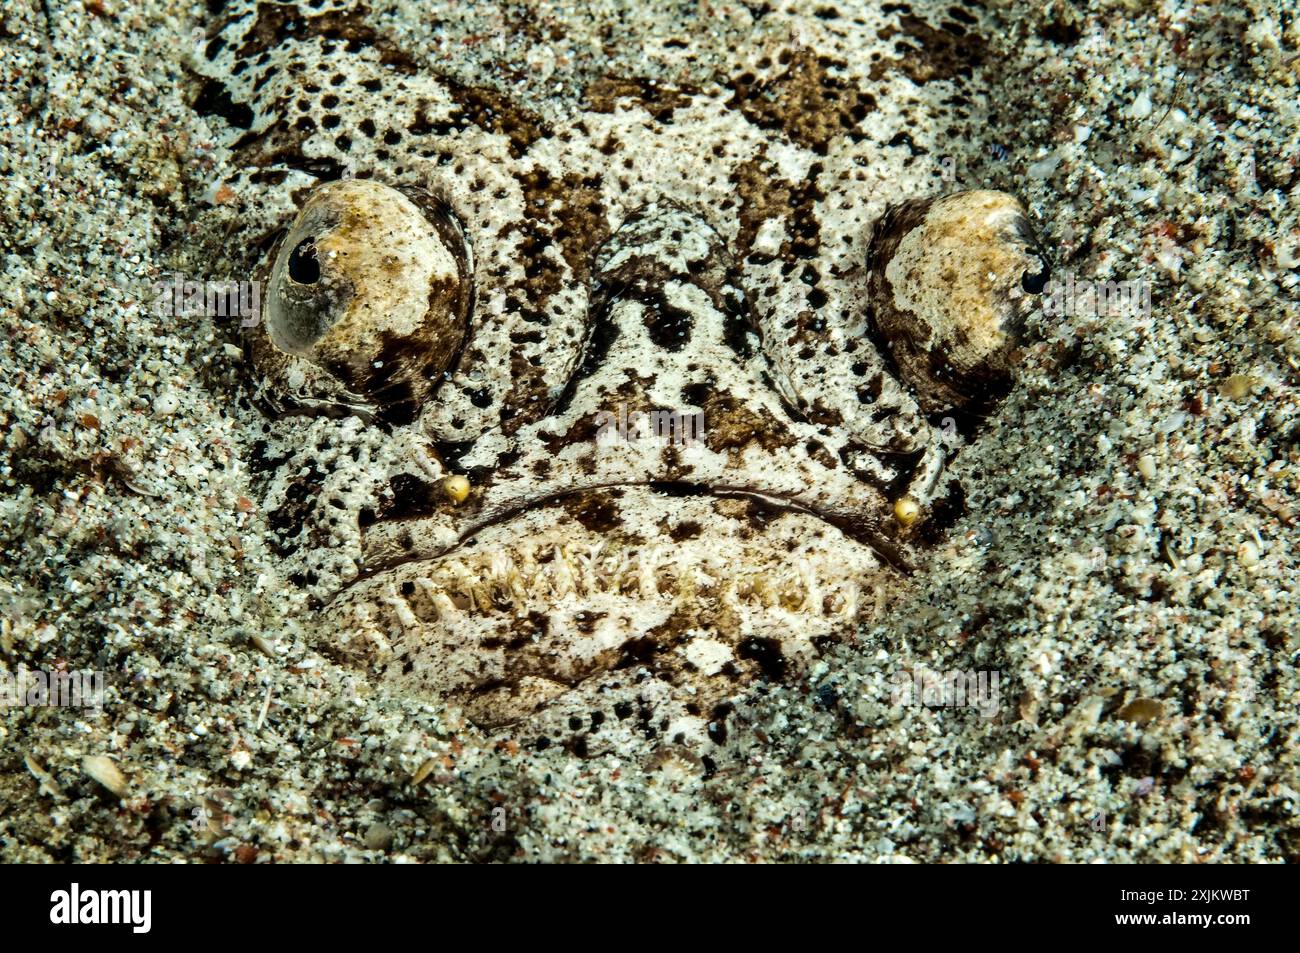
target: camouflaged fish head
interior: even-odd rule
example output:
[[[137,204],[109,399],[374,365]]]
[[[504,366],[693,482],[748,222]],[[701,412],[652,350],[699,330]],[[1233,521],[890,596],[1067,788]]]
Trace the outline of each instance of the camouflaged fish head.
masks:
[[[600,61],[581,59],[588,37],[517,23],[505,42],[488,21],[406,17],[315,1],[228,5],[208,32],[200,98],[240,169],[234,188],[275,241],[259,256],[267,282],[261,322],[246,333],[251,388],[269,415],[253,464],[265,474],[265,504],[289,583],[307,593],[321,643],[396,689],[460,707],[477,725],[562,742],[582,753],[615,743],[621,732],[701,745],[724,744],[729,704],[756,681],[788,678],[854,628],[957,508],[938,421],[986,411],[1010,386],[1020,324],[1048,273],[1023,207],[1004,192],[944,188],[944,138],[979,134],[983,15],[978,6],[833,7],[742,15],[719,34],[649,21],[636,36],[602,7],[586,25],[611,45]]]

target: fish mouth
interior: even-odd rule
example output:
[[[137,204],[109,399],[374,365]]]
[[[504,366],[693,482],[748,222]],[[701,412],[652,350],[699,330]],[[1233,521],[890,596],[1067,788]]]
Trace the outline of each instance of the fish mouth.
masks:
[[[345,589],[411,563],[451,557],[474,548],[481,533],[520,520],[533,512],[552,508],[596,514],[585,525],[608,533],[617,529],[615,521],[603,515],[612,499],[632,490],[662,502],[655,504],[669,512],[673,500],[704,498],[745,502],[751,512],[764,514],[765,521],[783,513],[797,514],[837,530],[846,540],[869,549],[880,563],[908,576],[913,571],[897,526],[881,511],[864,513],[860,500],[836,507],[780,487],[652,479],[592,483],[579,488],[556,490],[501,505],[482,507],[478,513],[469,514],[454,534],[442,533],[431,539],[420,539],[414,530],[419,517],[431,515],[428,511],[401,516],[368,530],[365,556],[356,576]],[[444,511],[454,511],[454,504],[441,506]]]
[[[871,545],[850,537],[810,508],[747,491],[686,485],[618,484],[539,500],[482,526],[440,554],[402,560],[357,578],[323,609],[324,630],[348,659],[381,669],[386,683],[405,692],[451,700],[480,728],[498,728],[566,704],[589,708],[606,694],[654,676],[687,734],[704,732],[691,710],[723,703],[751,682],[784,678],[805,668],[826,643],[852,634],[860,617],[880,603],[880,588],[894,575]]]

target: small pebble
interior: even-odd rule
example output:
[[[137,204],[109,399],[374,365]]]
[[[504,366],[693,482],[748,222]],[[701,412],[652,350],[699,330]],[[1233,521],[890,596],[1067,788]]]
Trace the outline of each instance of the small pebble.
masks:
[[[1219,391],[1224,397],[1234,400],[1240,400],[1250,395],[1253,381],[1249,375],[1237,374],[1227,378],[1220,384]]]
[[[1160,717],[1163,713],[1163,707],[1160,701],[1148,698],[1138,698],[1129,702],[1118,712],[1118,716],[1124,720],[1137,725],[1144,725]]]
[[[364,841],[367,848],[373,850],[387,850],[392,844],[394,837],[392,830],[385,824],[381,822],[376,822],[367,829],[364,836]]]
[[[85,756],[82,763],[83,772],[103,786],[118,798],[125,797],[128,790],[128,784],[125,777],[112,759],[103,755]]]
[[[277,658],[274,643],[262,635],[254,633],[249,636],[250,643],[260,652],[269,658],[273,659]]]
[[[168,392],[160,395],[153,401],[153,409],[156,414],[160,416],[169,416],[174,413],[179,409],[179,401],[172,393]]]

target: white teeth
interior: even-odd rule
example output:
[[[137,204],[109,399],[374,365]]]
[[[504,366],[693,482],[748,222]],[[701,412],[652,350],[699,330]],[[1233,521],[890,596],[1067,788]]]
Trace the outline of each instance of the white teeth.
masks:
[[[451,579],[447,589],[450,594],[460,597],[456,599],[457,604],[465,602],[472,606],[476,602],[473,598],[473,576],[460,560],[450,560],[441,566]]]
[[[490,579],[506,588],[510,586],[511,580],[518,576],[517,566],[512,554],[504,549],[491,554],[487,575]]]
[[[553,594],[560,598],[564,598],[574,591],[575,587],[573,571],[562,549],[558,549],[554,560],[549,564]]]
[[[800,585],[806,600],[806,604],[814,607],[817,614],[821,614],[821,598],[817,575],[807,559],[801,559],[796,564]]]
[[[443,616],[439,600],[446,598],[428,577],[418,577],[414,582],[417,592],[421,595],[431,611],[433,616],[433,621],[440,621]]]
[[[445,592],[438,592],[434,597],[434,606],[440,620],[445,622],[457,618],[462,614],[461,610],[451,598]]]
[[[597,552],[596,547],[588,547],[585,552],[567,545],[564,549],[564,558],[571,571],[575,585],[580,595],[586,595],[599,588],[599,577],[593,565]]]
[[[847,579],[820,560],[801,556],[778,572],[748,572],[711,561],[696,562],[679,554],[671,561],[661,546],[611,553],[600,545],[549,544],[540,548],[524,543],[519,549],[503,548],[461,559],[452,557],[431,567],[431,573],[407,580],[414,586],[413,596],[401,596],[396,584],[389,582],[373,601],[388,608],[391,619],[405,632],[467,613],[481,616],[512,615],[569,598],[584,599],[608,595],[634,600],[714,600],[735,610],[776,610],[808,617],[853,618],[861,602],[856,579]],[[373,630],[375,625],[358,605],[357,614]]]
[[[362,604],[357,604],[352,607],[352,614],[356,624],[352,627],[342,626],[342,637],[345,641],[355,639],[357,635],[369,642],[380,656],[392,655],[393,650],[391,644],[385,636],[381,626],[373,619],[370,607]],[[345,644],[345,648],[353,648],[362,653],[366,652],[366,646],[349,646]]]
[[[412,631],[418,628],[420,623],[412,608],[405,598],[399,594],[394,586],[390,585],[388,594],[382,597],[383,602],[393,608],[395,615],[404,630]]]

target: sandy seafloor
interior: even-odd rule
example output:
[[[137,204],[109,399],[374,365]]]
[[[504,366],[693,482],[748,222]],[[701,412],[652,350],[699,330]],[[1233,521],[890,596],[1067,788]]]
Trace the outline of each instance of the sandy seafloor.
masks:
[[[213,144],[215,117],[195,115],[191,33],[209,16],[201,3],[13,0],[0,13],[0,302],[5,330],[0,340],[0,665],[104,669],[111,686],[102,712],[15,707],[0,714],[0,861],[396,861],[463,860],[1259,862],[1300,857],[1297,676],[1300,297],[1300,19],[1289,4],[1160,2],[997,4],[984,79],[995,91],[985,141],[953,143],[960,185],[1005,188],[1027,201],[1052,249],[1078,276],[1150,281],[1150,316],[1068,316],[1034,322],[1019,385],[957,462],[970,511],[854,639],[827,652],[809,678],[760,687],[738,705],[729,762],[711,775],[689,751],[575,756],[561,749],[488,742],[454,711],[381,692],[312,649],[289,614],[247,461],[261,418],[247,403],[234,327],[157,317],[141,302],[140,285],[221,249],[212,206],[239,201],[221,191],[231,157]],[[890,706],[887,673],[916,667],[999,670],[1004,704],[991,720],[968,710]],[[84,771],[85,757],[108,756],[122,773],[119,797]],[[574,9],[515,5],[512,14],[581,23]],[[726,36],[692,28],[703,57],[721,56]],[[676,14],[661,8],[643,29],[671,32]],[[455,2],[459,16],[493,22],[490,9]]]

